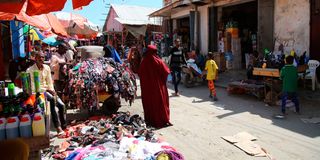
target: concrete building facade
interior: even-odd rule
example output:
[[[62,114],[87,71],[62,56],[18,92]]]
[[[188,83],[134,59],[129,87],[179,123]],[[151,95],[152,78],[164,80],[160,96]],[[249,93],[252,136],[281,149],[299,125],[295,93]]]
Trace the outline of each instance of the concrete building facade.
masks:
[[[315,33],[311,33],[311,27],[312,8],[315,7],[314,12],[319,17],[320,3],[315,0],[163,0],[164,7],[161,9],[151,14],[152,17],[161,16],[170,24],[165,26],[167,32],[175,35],[175,30],[180,28],[182,21],[188,21],[185,23],[189,23],[189,39],[188,46],[189,50],[197,50],[203,54],[218,51],[218,35],[217,31],[223,27],[221,22],[226,19],[226,15],[231,12],[238,13],[238,15],[233,14],[232,16],[237,17],[242,14],[247,14],[251,19],[242,18],[244,24],[252,23],[256,28],[251,31],[256,32],[257,40],[257,50],[262,52],[264,48],[277,51],[281,43],[284,47],[284,51],[289,52],[294,49],[299,56],[306,51],[308,55],[315,58],[319,58],[320,50],[311,49],[312,46],[310,40]],[[239,36],[243,36],[246,31],[240,31]],[[315,18],[314,23],[318,22],[320,18]],[[320,37],[312,39],[318,39],[320,44]]]

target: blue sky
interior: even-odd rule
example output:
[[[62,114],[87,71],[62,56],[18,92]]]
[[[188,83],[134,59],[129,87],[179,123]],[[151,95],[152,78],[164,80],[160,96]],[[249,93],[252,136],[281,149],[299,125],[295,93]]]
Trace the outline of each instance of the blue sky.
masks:
[[[105,6],[107,6],[107,4],[117,4],[136,5],[148,7],[159,8],[163,7],[162,6],[162,0],[93,0],[90,4],[89,6],[85,6],[82,10],[78,11],[74,11],[72,8],[72,0],[68,0],[63,10],[61,11],[71,12],[79,14],[85,17],[91,21],[92,22],[100,26],[102,26],[107,15],[109,8]]]

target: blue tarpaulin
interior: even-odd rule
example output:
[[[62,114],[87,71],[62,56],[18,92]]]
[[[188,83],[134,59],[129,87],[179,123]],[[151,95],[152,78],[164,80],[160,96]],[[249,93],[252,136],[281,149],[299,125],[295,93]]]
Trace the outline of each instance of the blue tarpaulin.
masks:
[[[12,45],[13,57],[14,59],[18,59],[20,57],[25,57],[25,48],[23,32],[23,22],[15,21],[10,21],[10,27],[12,34]]]
[[[43,42],[51,46],[56,46],[62,43],[61,41],[56,40],[56,37],[52,36],[53,37],[49,37],[42,40],[42,42]]]
[[[121,65],[122,63],[121,59],[118,53],[114,47],[113,49],[112,53],[113,51],[112,57],[115,61],[120,63]]]

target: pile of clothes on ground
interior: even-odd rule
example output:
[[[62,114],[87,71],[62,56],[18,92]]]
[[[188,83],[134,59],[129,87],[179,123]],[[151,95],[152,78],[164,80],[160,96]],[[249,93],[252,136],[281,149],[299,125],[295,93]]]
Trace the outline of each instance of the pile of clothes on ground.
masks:
[[[96,59],[88,59],[81,62],[77,64],[74,68],[69,71],[69,92],[72,93],[70,98],[71,106],[78,106],[78,109],[82,107],[91,109],[99,109],[99,105],[97,95],[100,91],[104,91],[113,96],[117,98],[123,98],[131,104],[134,100],[136,93],[137,88],[135,76],[131,71],[126,65],[115,62],[112,58],[105,58],[101,57]]]
[[[127,112],[123,112],[112,115],[112,117],[107,119],[99,117],[87,121],[82,123],[73,125],[66,130],[66,135],[59,138],[65,138],[66,140],[56,147],[53,146],[42,154],[42,158],[45,159],[52,158],[56,159],[77,160],[94,160],[98,159],[115,160],[123,160],[127,159],[134,160],[183,160],[183,156],[174,148],[156,136],[152,129],[146,127],[144,120],[138,115],[131,115]]]

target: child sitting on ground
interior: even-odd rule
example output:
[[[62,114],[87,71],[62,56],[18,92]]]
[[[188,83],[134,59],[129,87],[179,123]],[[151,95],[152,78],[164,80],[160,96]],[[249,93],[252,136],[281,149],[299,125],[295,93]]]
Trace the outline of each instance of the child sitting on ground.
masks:
[[[218,72],[218,67],[216,63],[213,59],[213,55],[210,51],[208,54],[208,60],[206,61],[205,70],[207,74],[206,78],[208,82],[208,86],[210,93],[209,97],[212,98],[213,98],[214,101],[218,101],[215,88],[214,83],[214,82],[217,78]],[[206,73],[204,72],[201,74],[203,75]]]

